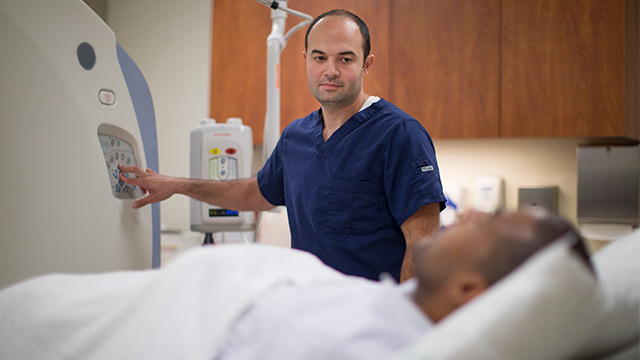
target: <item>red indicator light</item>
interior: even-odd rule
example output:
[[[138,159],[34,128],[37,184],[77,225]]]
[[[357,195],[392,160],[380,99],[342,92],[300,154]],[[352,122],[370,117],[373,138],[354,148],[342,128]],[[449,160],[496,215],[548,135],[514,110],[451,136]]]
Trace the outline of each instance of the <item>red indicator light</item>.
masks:
[[[225,151],[227,154],[232,155],[236,153],[238,151],[234,148],[227,148]]]

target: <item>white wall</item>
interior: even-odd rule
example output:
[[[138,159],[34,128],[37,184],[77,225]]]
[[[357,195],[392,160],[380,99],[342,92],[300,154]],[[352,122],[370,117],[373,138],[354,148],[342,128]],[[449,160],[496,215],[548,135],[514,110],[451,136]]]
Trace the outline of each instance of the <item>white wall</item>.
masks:
[[[148,80],[156,107],[160,153],[160,168],[163,173],[181,176],[188,176],[188,163],[189,133],[202,117],[207,117],[209,107],[210,57],[212,0],[198,0],[173,1],[165,0],[107,0],[107,21],[114,31],[119,41],[137,63]],[[489,140],[436,140],[435,144],[444,182],[461,185],[466,188],[471,200],[476,179],[481,176],[496,175],[505,178],[507,209],[517,208],[517,188],[524,186],[558,185],[559,189],[559,210],[562,215],[576,223],[576,146],[581,141],[576,139],[493,139]],[[162,203],[162,220],[167,226],[185,230],[189,228],[188,201],[185,197],[178,196]]]
[[[116,34],[117,40],[138,65],[148,82],[154,103],[157,124],[159,151],[159,166],[162,173],[180,176],[189,176],[189,136],[191,129],[198,125],[200,120],[208,116],[209,110],[211,26],[212,0],[106,0],[106,21]],[[175,196],[161,204],[162,224],[169,228],[189,229],[188,199],[182,196]]]
[[[106,10],[107,0],[83,0],[90,8],[104,20],[106,16]]]
[[[577,139],[492,139],[488,140],[434,140],[443,183],[460,185],[467,190],[467,205],[471,207],[477,178],[484,176],[499,176],[505,179],[505,205],[507,209],[516,209],[518,205],[518,187],[558,186],[558,210],[563,216],[576,223],[577,201],[577,146],[583,142]]]

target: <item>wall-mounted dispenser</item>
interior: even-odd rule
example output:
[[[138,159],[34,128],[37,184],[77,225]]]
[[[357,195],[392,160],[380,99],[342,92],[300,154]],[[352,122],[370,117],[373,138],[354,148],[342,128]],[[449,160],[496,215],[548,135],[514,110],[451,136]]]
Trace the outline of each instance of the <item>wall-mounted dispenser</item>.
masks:
[[[579,223],[601,223],[640,224],[640,149],[638,145],[630,146],[616,145],[618,146],[578,146],[577,213]]]
[[[499,209],[503,208],[505,200],[504,189],[505,186],[503,177],[485,176],[477,179],[474,195],[473,207],[477,210],[489,213],[492,213]]]
[[[543,209],[552,214],[557,215],[558,213],[558,186],[541,186],[537,187],[522,187],[518,189],[518,209],[531,207]]]

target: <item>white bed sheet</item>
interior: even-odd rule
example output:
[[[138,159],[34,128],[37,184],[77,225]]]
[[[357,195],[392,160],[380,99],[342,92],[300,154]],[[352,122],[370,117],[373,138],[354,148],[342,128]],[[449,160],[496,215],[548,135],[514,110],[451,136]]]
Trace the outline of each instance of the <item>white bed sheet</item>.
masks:
[[[88,275],[49,275],[16,285],[0,292],[0,359],[214,359],[224,341],[232,323],[252,300],[267,290],[284,282],[299,284],[311,282],[344,282],[353,280],[329,268],[310,254],[269,246],[222,245],[214,248],[193,250],[173,262],[161,271],[156,270]]]

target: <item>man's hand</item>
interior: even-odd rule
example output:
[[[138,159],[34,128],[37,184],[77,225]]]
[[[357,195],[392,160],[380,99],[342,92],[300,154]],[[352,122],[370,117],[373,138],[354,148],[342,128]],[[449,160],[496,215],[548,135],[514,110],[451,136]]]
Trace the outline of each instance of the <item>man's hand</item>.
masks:
[[[133,208],[137,209],[146,205],[164,200],[177,193],[177,179],[159,174],[151,169],[145,171],[138,167],[127,167],[120,164],[119,166],[120,172],[119,176],[120,180],[128,184],[140,187],[140,188],[144,194],[148,194],[147,196],[138,200],[133,203]],[[125,173],[132,173],[137,177],[129,177],[125,176]]]

